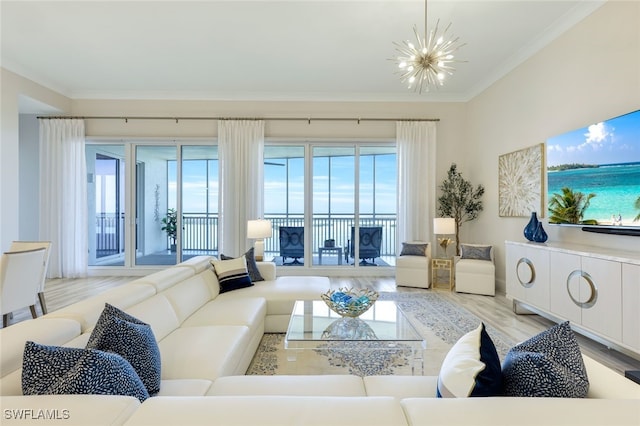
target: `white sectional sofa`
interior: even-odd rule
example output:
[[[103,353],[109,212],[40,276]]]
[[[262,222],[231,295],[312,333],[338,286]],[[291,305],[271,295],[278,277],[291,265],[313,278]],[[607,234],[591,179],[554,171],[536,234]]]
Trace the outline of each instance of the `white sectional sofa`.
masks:
[[[216,274],[211,270],[209,257],[202,256],[150,275],[36,319],[19,323],[0,331],[0,402],[2,409],[2,424],[127,425],[424,425],[461,425],[466,424],[509,425],[524,424],[636,425],[640,424],[640,386],[584,356],[591,385],[587,399],[517,398],[481,398],[447,399],[435,398],[437,377],[423,376],[375,376],[362,378],[354,376],[244,376],[264,332],[285,332],[294,301],[298,299],[316,299],[330,287],[326,277],[277,277],[272,263],[258,263],[265,280],[250,287],[220,294]],[[106,301],[151,325],[161,353],[162,379],[160,393],[141,402],[134,397],[94,395],[23,396],[21,386],[22,356],[27,339],[42,344],[84,348]]]

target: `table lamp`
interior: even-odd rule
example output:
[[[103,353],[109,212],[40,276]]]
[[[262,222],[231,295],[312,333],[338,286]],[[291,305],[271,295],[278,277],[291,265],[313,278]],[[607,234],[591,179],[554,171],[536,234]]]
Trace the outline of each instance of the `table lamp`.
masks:
[[[264,257],[264,238],[272,237],[272,225],[270,220],[258,219],[256,220],[249,220],[247,224],[247,238],[255,240],[254,245],[254,256],[257,261],[262,261]]]
[[[437,235],[455,235],[455,218],[434,218],[434,233]],[[446,237],[438,238],[438,243],[442,248],[444,252],[445,257],[447,257],[447,249],[448,245],[452,242],[451,238]]]

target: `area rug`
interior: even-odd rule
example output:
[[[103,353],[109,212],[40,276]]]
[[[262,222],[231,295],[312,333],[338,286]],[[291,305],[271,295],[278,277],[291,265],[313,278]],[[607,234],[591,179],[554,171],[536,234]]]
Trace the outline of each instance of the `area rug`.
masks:
[[[426,349],[423,356],[423,367],[414,361],[409,348],[401,345],[392,350],[375,348],[375,342],[368,345],[357,343],[336,348],[327,343],[322,345],[318,349],[293,352],[284,349],[284,334],[265,334],[247,372],[250,375],[313,374],[354,374],[359,376],[376,375],[412,375],[412,367],[417,367],[414,374],[437,375],[443,360],[452,345],[463,335],[479,326],[482,321],[463,307],[448,300],[435,291],[417,290],[398,293],[381,292],[379,300],[394,300],[411,323],[426,341]],[[494,343],[501,360],[515,343],[511,339],[485,323],[487,331]]]

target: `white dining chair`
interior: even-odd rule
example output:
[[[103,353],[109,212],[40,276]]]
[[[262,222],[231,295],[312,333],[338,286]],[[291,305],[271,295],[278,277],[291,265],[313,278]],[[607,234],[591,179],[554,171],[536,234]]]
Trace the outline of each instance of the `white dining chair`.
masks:
[[[0,308],[3,319],[3,327],[9,326],[9,317],[11,313],[28,306],[30,308],[33,319],[37,317],[37,311],[35,305],[41,281],[41,272],[42,266],[45,261],[46,248],[41,248],[37,249],[3,253],[0,263]]]
[[[51,245],[51,241],[13,241],[9,249],[10,252],[29,250],[40,248],[45,248],[46,251],[45,256],[45,261],[42,268],[40,288],[38,292],[38,297],[43,314],[47,314],[48,310],[46,304],[44,293],[48,264],[50,255]]]

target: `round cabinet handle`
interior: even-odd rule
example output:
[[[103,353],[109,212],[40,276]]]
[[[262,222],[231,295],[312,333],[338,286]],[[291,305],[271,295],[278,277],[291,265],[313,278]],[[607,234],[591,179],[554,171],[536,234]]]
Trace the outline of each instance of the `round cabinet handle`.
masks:
[[[593,281],[592,277],[586,272],[579,270],[575,270],[570,273],[567,279],[567,292],[570,298],[574,304],[581,308],[587,309],[593,307],[597,300],[598,295],[598,291],[596,286]],[[590,288],[590,295],[588,299],[584,302],[582,302],[573,297],[570,290],[570,281],[575,277],[579,277],[584,279],[588,284]]]
[[[518,261],[516,267],[516,275],[519,282],[523,287],[528,288],[532,287],[534,283],[536,274],[535,272],[535,268],[532,262],[527,258],[522,257]],[[529,267],[531,274],[531,278],[527,281],[523,281],[520,277],[518,270],[519,266],[524,263]]]

